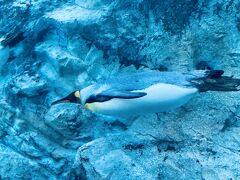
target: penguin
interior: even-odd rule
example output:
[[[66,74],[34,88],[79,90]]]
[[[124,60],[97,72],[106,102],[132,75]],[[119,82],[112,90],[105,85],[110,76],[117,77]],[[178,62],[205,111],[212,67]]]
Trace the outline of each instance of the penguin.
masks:
[[[10,50],[9,46],[5,46],[3,45],[3,41],[5,40],[4,38],[0,38],[0,71],[1,71],[3,66],[7,61],[9,58],[10,54]]]
[[[19,47],[15,49],[12,49],[15,47],[22,41],[25,39],[24,32],[21,32],[17,34],[11,33],[7,34],[6,37],[4,37],[0,38],[0,75],[4,64],[11,58],[10,53],[11,55],[14,54],[16,56],[20,54],[22,50],[22,46]]]
[[[224,72],[223,70],[198,70],[185,73],[177,72],[156,72],[154,71],[150,72],[130,73],[114,77],[107,80],[103,80],[89,86],[88,86],[81,90],[76,90],[65,97],[52,103],[52,105],[60,103],[80,103],[87,109],[96,114],[104,115],[112,117],[126,118],[131,116],[152,113],[164,112],[172,110],[181,106],[188,102],[192,97],[198,93],[209,91],[239,91],[240,79],[226,76],[223,76]]]

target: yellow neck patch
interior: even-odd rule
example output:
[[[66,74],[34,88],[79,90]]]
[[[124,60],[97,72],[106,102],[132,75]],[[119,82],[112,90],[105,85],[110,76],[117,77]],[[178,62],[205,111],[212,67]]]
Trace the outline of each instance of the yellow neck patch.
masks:
[[[85,108],[89,110],[94,111],[95,107],[94,103],[86,103],[84,106]]]
[[[80,98],[80,91],[76,91],[74,94],[75,97]]]

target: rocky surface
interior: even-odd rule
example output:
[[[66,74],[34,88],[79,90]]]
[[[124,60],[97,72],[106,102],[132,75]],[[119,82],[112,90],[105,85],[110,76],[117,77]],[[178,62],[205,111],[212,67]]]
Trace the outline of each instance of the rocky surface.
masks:
[[[0,179],[147,179],[240,179],[240,142],[239,138],[240,126],[240,100],[238,92],[225,93],[209,92],[197,96],[185,106],[172,112],[148,115],[137,117],[124,124],[114,119],[108,119],[90,113],[79,105],[69,104],[61,104],[51,107],[50,103],[76,89],[82,88],[101,78],[106,78],[119,73],[152,69],[163,71],[171,70],[184,71],[195,69],[224,69],[228,75],[234,75],[240,78],[240,13],[240,1],[236,0],[227,1],[205,0],[194,1],[186,0],[180,1],[128,0],[124,1],[116,0],[63,0],[59,1],[35,0],[24,1],[20,0],[13,1],[1,1],[0,22],[0,69],[1,73],[0,80]]]

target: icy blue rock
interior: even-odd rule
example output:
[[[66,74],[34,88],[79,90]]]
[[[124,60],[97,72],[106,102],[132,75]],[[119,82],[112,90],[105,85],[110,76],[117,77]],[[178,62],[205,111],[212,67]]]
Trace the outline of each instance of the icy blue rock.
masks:
[[[72,105],[64,104],[66,105],[57,105],[51,108],[46,115],[45,119],[45,123],[51,127],[56,131],[64,136],[69,137],[70,139],[77,135],[81,130],[81,113],[80,109],[81,107],[74,105],[70,106]]]
[[[240,17],[239,10],[240,4],[239,0],[227,1],[205,0],[193,1],[187,0],[181,1],[125,0],[65,0],[61,1],[37,0],[31,1],[13,0],[15,1],[0,1],[0,42],[0,68],[1,72],[0,85],[0,179],[138,179],[240,179],[239,164],[240,101],[238,92],[224,93],[209,92],[197,96],[185,106],[172,112],[140,116],[127,126],[114,119],[110,121],[103,117],[94,115],[83,108],[79,105],[65,104],[50,106],[53,101],[66,95],[76,89],[80,89],[100,79],[110,77],[120,73],[140,71],[151,69],[163,71],[185,71],[195,69],[224,69],[228,75],[240,76]]]
[[[47,86],[45,81],[38,76],[40,75],[32,76],[27,73],[24,74],[19,76],[16,76],[11,83],[9,91],[10,89],[14,95],[15,94],[30,96],[34,96],[41,92],[45,90]]]

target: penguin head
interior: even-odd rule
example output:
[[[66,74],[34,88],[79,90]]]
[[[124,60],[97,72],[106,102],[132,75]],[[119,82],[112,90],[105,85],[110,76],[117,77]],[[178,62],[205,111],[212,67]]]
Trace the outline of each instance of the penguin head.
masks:
[[[80,92],[81,91],[77,90],[71,93],[65,97],[59,100],[53,102],[51,105],[53,105],[61,103],[79,103],[79,105],[81,101],[80,99],[81,95],[80,97]]]

